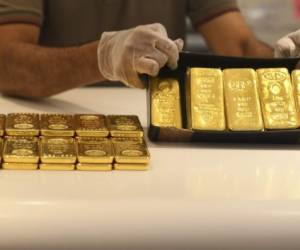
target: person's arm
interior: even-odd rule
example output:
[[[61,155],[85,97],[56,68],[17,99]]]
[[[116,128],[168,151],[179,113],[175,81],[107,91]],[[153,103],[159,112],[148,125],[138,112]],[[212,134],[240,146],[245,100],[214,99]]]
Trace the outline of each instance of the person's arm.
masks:
[[[63,91],[69,89],[100,81],[104,79],[99,72],[97,61],[97,51],[98,41],[78,47],[66,48],[45,48],[38,45],[40,29],[38,26],[27,24],[10,24],[8,25],[0,25],[0,92],[4,94],[31,97],[43,97],[52,95]]]
[[[209,48],[213,53],[221,55],[236,56],[259,57],[273,57],[273,48],[257,39],[245,21],[240,12],[236,11],[232,11],[224,14],[202,24],[198,25],[197,29],[203,36]]]

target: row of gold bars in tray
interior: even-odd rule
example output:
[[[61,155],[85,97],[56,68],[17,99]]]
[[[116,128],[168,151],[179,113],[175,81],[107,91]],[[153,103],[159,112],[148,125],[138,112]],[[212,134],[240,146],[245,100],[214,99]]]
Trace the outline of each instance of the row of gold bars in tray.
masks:
[[[189,68],[187,71],[185,85],[181,89],[178,79],[168,78],[153,78],[150,85],[151,97],[151,121],[153,125],[160,127],[170,127],[183,128],[182,115],[182,107],[186,110],[187,129],[209,131],[259,131],[277,129],[295,129],[300,127],[300,70],[295,70],[290,74],[286,68],[265,68],[256,70],[248,68],[232,69],[225,69],[223,70],[211,68]],[[184,92],[186,103],[182,104],[181,99]]]
[[[93,114],[82,114],[78,115],[56,114],[13,113],[6,115],[1,115],[2,133],[5,137],[0,139],[0,145],[2,165],[2,169],[21,170],[33,170],[37,169],[46,170],[72,170],[76,169],[90,171],[108,171],[113,169],[120,170],[146,170],[150,159],[150,155],[145,141],[143,135],[143,130],[137,116],[127,115],[122,115],[108,116]]]

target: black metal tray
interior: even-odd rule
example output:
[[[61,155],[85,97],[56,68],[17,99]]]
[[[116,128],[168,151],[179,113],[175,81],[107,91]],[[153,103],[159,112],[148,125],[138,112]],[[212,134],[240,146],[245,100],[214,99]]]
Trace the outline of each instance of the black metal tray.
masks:
[[[300,129],[284,130],[270,130],[258,132],[248,131],[242,132],[224,131],[220,132],[210,131],[200,131],[185,129],[165,128],[154,126],[151,122],[150,92],[148,87],[147,101],[148,109],[148,121],[149,125],[148,136],[151,141],[178,142],[210,142],[233,143],[257,143],[280,144],[293,144],[300,143]],[[270,68],[283,67],[287,68],[291,71],[296,68],[297,63],[299,62],[299,58],[283,59],[269,59],[249,58],[231,57],[199,54],[187,52],[182,52],[180,55],[179,64],[177,70],[172,71],[165,67],[159,72],[159,77],[173,77],[179,79],[180,86],[183,127],[186,127],[187,122],[185,106],[185,75],[188,67],[207,67],[224,69],[225,68]]]

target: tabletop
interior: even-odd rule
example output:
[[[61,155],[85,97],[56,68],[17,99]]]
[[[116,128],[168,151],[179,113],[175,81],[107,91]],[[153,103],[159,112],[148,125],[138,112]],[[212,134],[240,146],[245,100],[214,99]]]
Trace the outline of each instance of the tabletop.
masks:
[[[300,249],[300,155],[298,146],[254,146],[221,144],[173,144],[148,142],[151,158],[149,171],[137,172],[116,171],[106,172],[10,171],[0,170],[0,249],[14,250],[31,249],[83,249],[87,250],[100,249],[140,249],[206,249]],[[135,114],[139,116],[143,126],[147,127],[146,98],[146,91],[124,88],[103,88],[91,87],[72,90],[47,99],[33,100],[4,97],[0,97],[0,113],[19,112],[38,112],[124,114]]]

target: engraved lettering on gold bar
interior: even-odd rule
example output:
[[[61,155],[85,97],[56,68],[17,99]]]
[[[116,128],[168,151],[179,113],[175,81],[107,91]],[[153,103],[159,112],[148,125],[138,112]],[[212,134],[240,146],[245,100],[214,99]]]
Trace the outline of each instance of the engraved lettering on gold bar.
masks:
[[[257,76],[255,71],[252,69],[243,68],[245,69],[228,69],[224,70],[224,85],[225,95],[226,111],[228,128],[233,131],[260,131],[264,129],[263,123],[258,92],[257,87]]]
[[[226,127],[224,109],[223,81],[222,76],[222,72],[220,69],[204,68],[190,68],[187,73],[186,91],[187,101],[187,112],[188,128],[192,129],[201,130],[208,130],[223,131]]]
[[[259,92],[261,103],[265,128],[270,129],[288,129],[297,128],[299,125],[298,115],[296,111],[296,106],[293,93],[292,88],[290,77],[288,70],[284,68],[270,68],[268,69],[261,69],[257,70],[259,83]]]
[[[41,161],[43,163],[53,163],[58,164],[56,163],[74,164],[76,161],[76,152],[75,147],[74,140],[75,139],[66,137],[64,138],[51,137],[47,138],[48,137],[45,137],[41,138],[41,143],[40,147]]]
[[[150,83],[151,99],[151,122],[154,126],[161,127],[167,127],[182,128],[182,119],[181,111],[180,92],[179,83],[176,79],[166,78],[167,79],[159,78],[152,78]]]
[[[4,162],[15,163],[38,163],[39,159],[38,140],[37,138],[31,137],[33,138],[13,137],[7,137],[5,140],[4,144],[3,153],[3,160]]]
[[[41,117],[41,134],[44,136],[64,136],[62,137],[70,136],[74,136],[75,131],[74,130],[74,118],[72,115],[60,114],[42,114]]]
[[[5,131],[6,129],[6,134],[10,136],[38,136],[39,134],[39,114],[29,113],[11,113],[7,115],[6,120]]]
[[[111,115],[107,116],[107,122],[110,133],[112,137],[143,137],[143,129],[140,122],[138,117],[134,115]]]
[[[99,137],[106,137],[110,134],[106,125],[106,119],[104,115],[90,114],[78,114],[74,116],[75,122],[75,128],[77,136]]]

